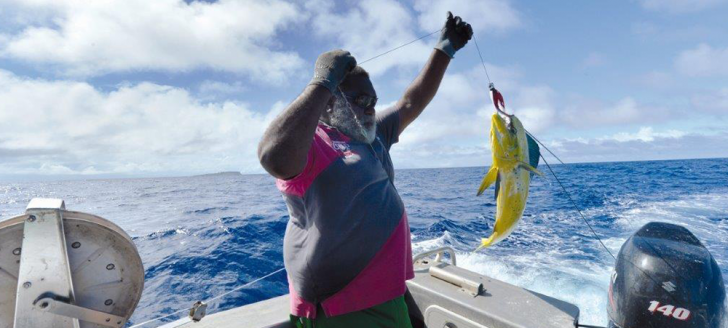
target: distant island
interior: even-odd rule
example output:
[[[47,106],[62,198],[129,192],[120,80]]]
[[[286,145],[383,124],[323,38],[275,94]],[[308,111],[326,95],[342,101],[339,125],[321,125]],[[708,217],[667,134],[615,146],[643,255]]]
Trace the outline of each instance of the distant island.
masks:
[[[192,177],[207,177],[226,176],[242,176],[242,173],[238,171],[227,171],[223,172],[220,172],[207,174],[195,175]]]

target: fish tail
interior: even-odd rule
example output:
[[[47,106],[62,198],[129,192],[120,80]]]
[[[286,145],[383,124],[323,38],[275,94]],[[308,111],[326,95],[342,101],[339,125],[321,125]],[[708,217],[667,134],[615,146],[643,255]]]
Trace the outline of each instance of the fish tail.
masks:
[[[495,232],[488,238],[482,238],[481,241],[481,245],[474,251],[476,252],[484,248],[486,248],[493,245],[495,239],[498,234],[499,233]]]
[[[478,190],[477,195],[478,196],[480,196],[489,186],[495,182],[498,175],[498,171],[497,167],[493,164],[486,175],[483,180]]]

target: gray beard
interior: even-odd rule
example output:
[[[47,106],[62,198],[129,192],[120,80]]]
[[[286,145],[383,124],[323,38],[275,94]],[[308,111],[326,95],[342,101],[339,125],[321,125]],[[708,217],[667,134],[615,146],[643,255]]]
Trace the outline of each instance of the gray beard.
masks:
[[[373,119],[371,120],[372,124],[370,128],[366,128],[363,123],[354,114],[347,101],[342,96],[336,95],[336,99],[333,110],[329,115],[329,121],[327,123],[349,137],[361,142],[372,143],[376,137],[376,121]]]

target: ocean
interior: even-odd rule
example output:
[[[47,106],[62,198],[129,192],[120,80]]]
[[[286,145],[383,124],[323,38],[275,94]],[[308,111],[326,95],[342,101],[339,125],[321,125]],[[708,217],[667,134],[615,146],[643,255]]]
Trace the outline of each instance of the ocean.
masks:
[[[38,197],[63,198],[68,209],[96,214],[116,223],[132,236],[144,263],[146,283],[142,298],[131,320],[132,324],[190,307],[194,301],[214,297],[282,267],[282,240],[288,218],[286,207],[270,176],[264,175],[221,175],[193,177],[11,183],[0,183],[0,216],[3,220],[22,213],[30,199]],[[413,235],[413,251],[417,253],[443,246],[451,246],[457,250],[458,263],[461,267],[579,305],[582,324],[606,325],[607,292],[613,261],[584,223],[546,167],[540,166],[548,176],[533,178],[527,208],[518,228],[510,237],[493,247],[477,253],[471,252],[492,229],[495,209],[492,188],[480,197],[474,196],[487,167],[402,170],[396,171],[395,184],[406,206]],[[663,221],[685,226],[697,236],[716,258],[724,277],[728,279],[728,159],[701,159],[694,160],[600,163],[553,165],[554,170],[607,247],[616,255],[625,239],[649,221]],[[285,273],[279,273],[210,304],[208,314],[287,293]]]

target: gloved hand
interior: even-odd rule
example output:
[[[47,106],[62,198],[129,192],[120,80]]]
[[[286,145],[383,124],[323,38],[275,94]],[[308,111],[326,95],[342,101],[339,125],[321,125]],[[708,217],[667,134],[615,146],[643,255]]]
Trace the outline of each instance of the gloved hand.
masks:
[[[455,52],[462,48],[472,38],[473,32],[471,25],[465,22],[458,16],[453,17],[452,13],[448,11],[447,20],[441,34],[440,39],[435,48],[442,51],[452,58],[454,58]]]
[[[334,94],[340,83],[344,80],[346,76],[357,64],[355,59],[350,53],[350,52],[339,49],[324,53],[319,56],[315,64],[314,76],[309,84],[314,84],[321,85],[329,89]]]

